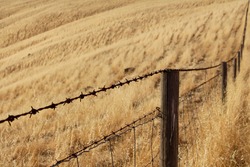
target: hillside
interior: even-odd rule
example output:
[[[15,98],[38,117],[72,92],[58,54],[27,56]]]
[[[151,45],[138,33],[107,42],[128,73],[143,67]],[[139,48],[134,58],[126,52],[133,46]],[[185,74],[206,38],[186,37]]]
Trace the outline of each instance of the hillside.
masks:
[[[194,68],[212,66],[227,60],[237,53],[241,44],[247,0],[104,0],[40,0],[36,1],[28,0],[0,0],[0,120],[8,116],[29,111],[31,107],[38,108],[52,103],[61,101],[95,89],[157,70],[167,68]],[[22,118],[12,122],[10,127],[8,123],[1,124],[0,152],[0,166],[50,166],[56,161],[81,148],[86,144],[121,127],[160,106],[160,74],[149,79],[91,97],[53,109],[42,111],[35,116]],[[224,112],[218,103],[219,94],[214,97],[209,96],[206,103],[198,104],[200,110],[218,114],[210,115],[205,112],[201,116],[200,120],[204,130],[204,134],[199,136],[200,146],[200,156],[190,160],[191,164],[181,164],[181,166],[250,166],[250,133],[249,129],[250,93],[249,83],[250,79],[249,57],[250,53],[250,25],[248,24],[241,71],[235,83],[230,80],[227,107]],[[181,94],[189,90],[197,84],[214,75],[216,71],[187,73],[181,75]],[[85,166],[111,166],[109,161],[110,155],[103,149],[97,150],[78,160]],[[145,140],[150,127],[146,127],[139,132],[138,142],[141,146],[138,155],[138,167],[148,163],[150,154],[146,151]],[[119,152],[115,154],[116,166],[134,166],[130,154],[132,150],[128,150],[125,155]],[[125,150],[129,143],[129,139],[118,141],[119,147]],[[76,165],[75,160],[61,165],[70,166]],[[159,144],[159,139],[156,134],[153,141]],[[159,149],[155,143],[154,151]],[[207,119],[209,115],[210,123]]]

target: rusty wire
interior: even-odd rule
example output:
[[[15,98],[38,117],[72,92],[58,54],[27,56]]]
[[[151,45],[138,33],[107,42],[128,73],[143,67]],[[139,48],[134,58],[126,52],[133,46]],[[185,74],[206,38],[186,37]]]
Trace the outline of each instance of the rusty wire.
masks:
[[[220,66],[220,64],[217,65],[208,67],[200,68],[194,68],[186,69],[182,68],[178,69],[165,69],[154,71],[150,73],[145,74],[131,79],[125,79],[124,81],[120,81],[107,87],[103,86],[103,87],[96,90],[93,90],[88,93],[83,93],[81,92],[78,96],[70,98],[66,98],[66,99],[60,102],[56,103],[53,102],[49,105],[42,107],[38,108],[34,108],[32,105],[30,111],[15,115],[9,115],[7,118],[0,120],[0,124],[7,122],[11,125],[11,123],[21,117],[28,116],[36,115],[38,113],[43,110],[49,109],[53,109],[55,110],[58,106],[63,105],[69,104],[79,99],[80,101],[89,96],[97,96],[99,93],[118,88],[128,85],[133,82],[137,82],[143,80],[147,78],[161,73],[173,71],[196,71],[207,70],[216,68]]]

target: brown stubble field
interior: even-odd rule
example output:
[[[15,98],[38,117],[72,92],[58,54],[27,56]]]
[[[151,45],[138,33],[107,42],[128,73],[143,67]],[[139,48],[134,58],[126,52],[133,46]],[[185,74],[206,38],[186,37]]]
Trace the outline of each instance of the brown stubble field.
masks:
[[[159,69],[168,68],[191,68],[211,66],[231,58],[239,49],[242,38],[247,0],[134,0],[80,0],[73,1],[65,0],[41,0],[37,1],[25,0],[0,0],[0,120],[11,114],[17,114],[29,111],[31,106],[37,108],[75,96],[92,90]],[[111,132],[160,106],[160,75],[139,82],[92,97],[50,110],[42,111],[35,116],[22,118],[13,122],[10,127],[8,123],[1,124],[0,145],[0,166],[48,166],[83,147],[87,143]],[[197,138],[195,147],[180,153],[185,154],[180,166],[250,166],[250,149],[249,112],[250,90],[249,86],[250,78],[249,58],[250,52],[250,29],[248,25],[241,71],[235,83],[229,80],[227,108],[221,107],[220,94],[207,97],[206,101],[198,104],[200,126],[202,127]],[[114,161],[116,166],[133,166],[133,150],[130,135],[115,141]],[[137,145],[138,145],[137,166],[142,166],[150,161],[149,138],[150,125],[145,125],[138,130]],[[79,163],[84,166],[110,166],[110,154],[104,146],[79,157]],[[204,72],[181,73],[181,93],[185,92],[204,80]],[[154,150],[155,155],[159,149],[159,121],[155,121]],[[216,72],[212,70],[205,74],[206,79],[213,76]],[[74,160],[59,166],[72,166],[77,164]],[[210,88],[206,87],[204,92],[209,92]],[[157,159],[153,165],[159,166]]]

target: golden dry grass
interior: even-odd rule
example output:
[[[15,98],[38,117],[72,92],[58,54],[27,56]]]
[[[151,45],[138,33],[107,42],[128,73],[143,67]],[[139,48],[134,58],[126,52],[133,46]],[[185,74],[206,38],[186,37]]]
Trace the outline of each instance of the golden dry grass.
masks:
[[[163,68],[200,67],[214,65],[228,59],[238,51],[242,36],[245,14],[246,0],[145,0],[96,0],[72,1],[66,0],[42,0],[38,1],[24,0],[17,1],[11,0],[6,1],[0,0],[0,96],[0,119],[4,118],[10,114],[16,114],[29,111],[31,105],[36,108],[49,104],[53,101],[57,102],[104,85],[108,85],[121,80]],[[108,133],[150,111],[160,104],[160,90],[159,86],[160,76],[156,76],[141,82],[105,93],[97,97],[90,97],[81,102],[77,102],[52,110],[44,111],[31,118],[21,118],[10,126],[6,123],[1,125],[0,152],[0,166],[47,166],[77,150],[90,141]],[[231,81],[229,85],[227,108],[221,107],[220,95],[208,96],[205,103],[199,104],[199,119],[201,127],[194,148],[190,147],[188,164],[180,164],[184,166],[250,166],[250,160],[249,102],[250,96],[249,86],[250,78],[249,59],[250,51],[250,29],[248,25],[247,29],[245,54],[241,72],[235,84]],[[114,155],[117,166],[133,166],[131,135],[127,135],[116,142]],[[139,129],[137,138],[138,152],[137,162],[140,167],[148,163],[150,155],[149,147],[150,125],[145,125]],[[99,148],[79,158],[80,164],[87,166],[110,166],[110,156],[106,148]],[[203,80],[212,76],[214,71],[205,74],[202,72],[181,74],[181,93],[185,92]],[[159,128],[155,127],[154,153],[159,149],[159,137],[157,136]],[[63,165],[67,166],[76,165],[76,160],[71,162]],[[125,68],[135,68],[131,73],[125,72]],[[159,166],[157,161],[154,166]],[[208,86],[204,92],[208,92]],[[125,150],[121,154],[119,150]]]

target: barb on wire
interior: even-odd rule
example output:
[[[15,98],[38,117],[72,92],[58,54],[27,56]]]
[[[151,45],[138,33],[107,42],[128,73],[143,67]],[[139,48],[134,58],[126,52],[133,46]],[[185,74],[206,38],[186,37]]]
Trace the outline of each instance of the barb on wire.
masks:
[[[95,140],[91,142],[80,150],[58,161],[58,159],[55,164],[51,165],[51,167],[54,167],[65,162],[69,162],[70,160],[75,158],[83,154],[83,153],[88,152],[97,147],[105,143],[110,141],[111,139],[124,134],[128,132],[133,130],[133,129],[148,123],[153,121],[154,119],[159,118],[159,113],[160,115],[161,111],[159,107],[156,107],[153,111],[139,118],[131,123],[124,126],[117,130],[110,133],[110,134],[103,137],[101,139]]]

